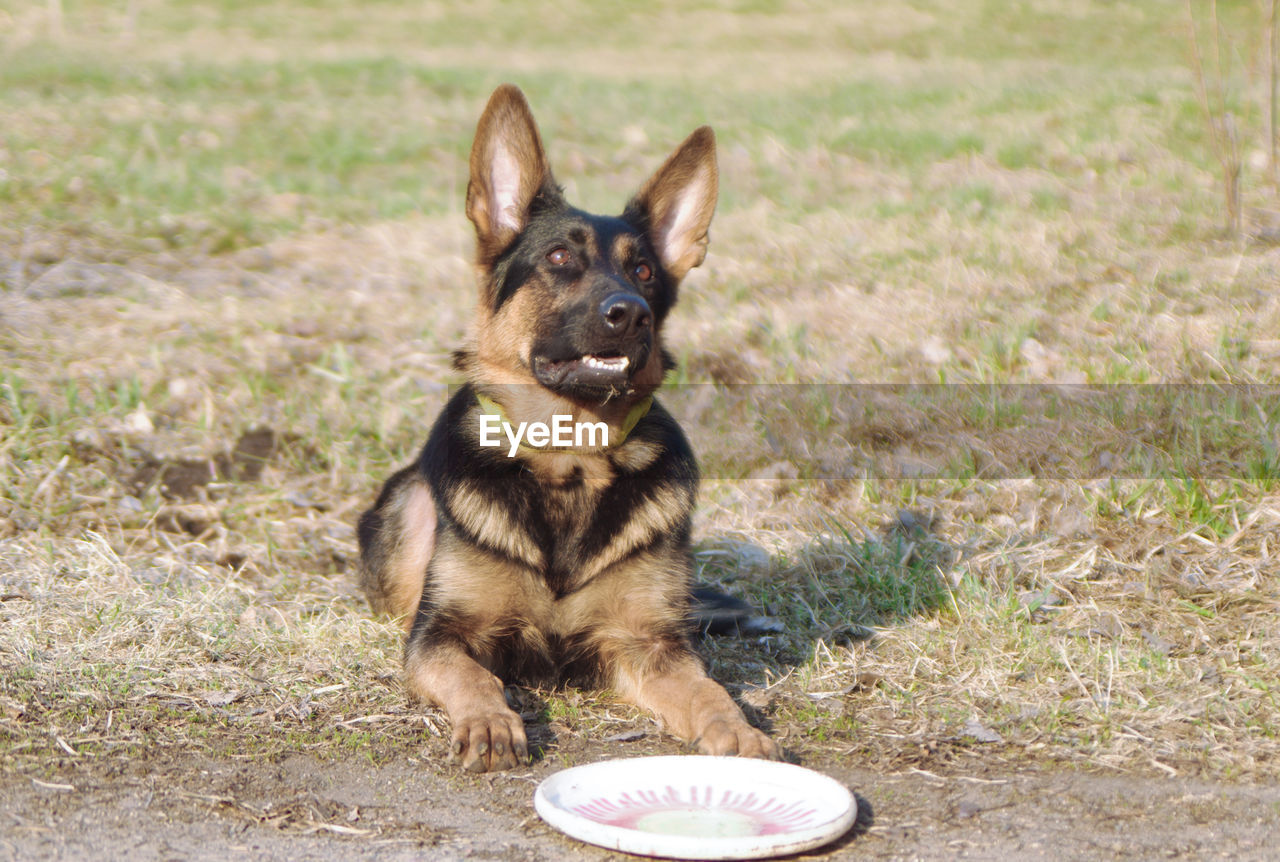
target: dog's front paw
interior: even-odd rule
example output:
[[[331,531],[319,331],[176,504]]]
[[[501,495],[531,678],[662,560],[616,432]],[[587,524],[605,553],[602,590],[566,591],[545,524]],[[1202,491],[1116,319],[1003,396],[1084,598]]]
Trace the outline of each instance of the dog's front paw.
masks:
[[[728,756],[743,756],[776,760],[780,758],[779,749],[773,740],[738,717],[714,719],[707,724],[695,742],[701,752],[705,754]]]
[[[506,708],[502,711],[463,717],[455,720],[451,742],[451,758],[469,772],[477,773],[515,768],[522,763],[528,763],[528,747],[522,719],[514,712]]]

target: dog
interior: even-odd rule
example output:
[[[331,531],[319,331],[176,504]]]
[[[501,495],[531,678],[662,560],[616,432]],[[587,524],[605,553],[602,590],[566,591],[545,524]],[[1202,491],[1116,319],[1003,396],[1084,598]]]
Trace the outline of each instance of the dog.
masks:
[[[513,768],[530,757],[522,720],[506,703],[503,683],[606,685],[706,754],[778,758],[778,747],[750,723],[724,688],[710,679],[690,640],[691,521],[698,481],[696,460],[678,424],[652,396],[674,364],[661,342],[661,327],[676,300],[680,279],[704,260],[718,188],[714,133],[705,126],[691,133],[616,217],[593,215],[571,207],[554,179],[530,107],[519,88],[504,84],[493,93],[479,121],[471,154],[465,212],[475,227],[478,298],[473,326],[454,363],[466,378],[439,415],[416,462],[393,475],[358,524],[361,584],[374,610],[402,618],[406,634],[404,668],[410,693],[445,710],[452,724],[451,757],[472,773]]]

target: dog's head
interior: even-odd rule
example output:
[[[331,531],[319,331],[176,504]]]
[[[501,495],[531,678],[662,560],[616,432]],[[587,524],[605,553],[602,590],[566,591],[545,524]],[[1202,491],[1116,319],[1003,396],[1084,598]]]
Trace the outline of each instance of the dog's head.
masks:
[[[676,300],[679,280],[704,258],[718,191],[714,135],[709,127],[698,128],[641,187],[619,217],[596,216],[569,206],[553,177],[530,109],[520,89],[505,84],[494,92],[480,120],[471,154],[466,210],[476,230],[479,301],[471,346],[461,354],[461,363],[474,381],[492,384],[534,384],[580,405],[635,401],[658,387],[669,364],[660,339],[662,323]]]

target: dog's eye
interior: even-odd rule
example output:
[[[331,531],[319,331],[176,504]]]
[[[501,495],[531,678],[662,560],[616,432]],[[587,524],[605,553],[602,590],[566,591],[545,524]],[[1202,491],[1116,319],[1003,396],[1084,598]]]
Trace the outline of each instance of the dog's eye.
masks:
[[[654,274],[650,265],[643,261],[635,266],[633,273],[636,279],[642,282],[648,282],[652,280]]]
[[[557,247],[547,254],[547,260],[554,265],[561,266],[568,264],[572,258],[571,253],[566,249],[562,247]]]

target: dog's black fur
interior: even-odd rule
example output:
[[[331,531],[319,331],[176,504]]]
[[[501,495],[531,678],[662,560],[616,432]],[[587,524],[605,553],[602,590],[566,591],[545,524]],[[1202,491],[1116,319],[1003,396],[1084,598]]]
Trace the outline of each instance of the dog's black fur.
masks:
[[[452,751],[469,770],[508,769],[528,755],[523,725],[503,698],[503,681],[566,681],[607,686],[658,715],[670,730],[710,753],[777,757],[775,743],[749,725],[724,689],[708,678],[690,643],[690,523],[698,478],[694,456],[676,421],[651,397],[671,363],[661,344],[661,331],[683,276],[703,259],[717,191],[714,137],[706,126],[692,133],[617,217],[592,215],[569,206],[551,174],[536,126],[521,91],[506,85],[494,93],[480,121],[471,157],[467,212],[476,229],[479,292],[473,336],[456,361],[468,379],[439,415],[418,461],[393,476],[359,524],[362,583],[374,607],[401,617],[406,629],[406,675],[412,692],[446,709],[454,725]],[[547,422],[557,414],[607,425],[612,445],[563,449],[483,447],[479,425],[486,414],[514,422]]]

